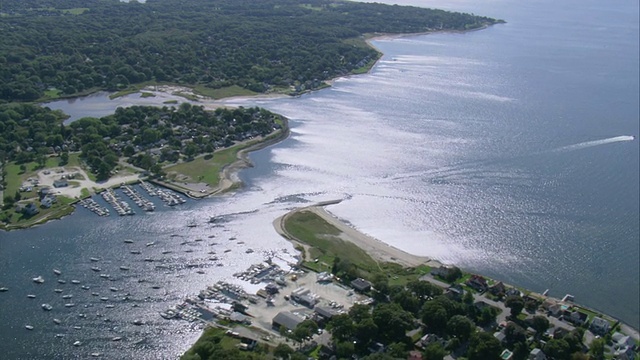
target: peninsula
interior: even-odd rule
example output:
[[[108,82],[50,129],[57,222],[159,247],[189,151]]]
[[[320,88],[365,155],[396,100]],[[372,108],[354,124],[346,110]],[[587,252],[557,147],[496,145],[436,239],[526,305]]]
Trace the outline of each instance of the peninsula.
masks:
[[[195,345],[183,356],[182,360],[224,358],[245,359],[328,359],[332,358],[387,359],[462,359],[479,360],[502,359],[626,359],[637,357],[638,331],[606,315],[578,304],[571,295],[558,299],[535,293],[428,259],[415,256],[389,246],[346,225],[323,209],[340,201],[330,201],[294,210],[275,220],[274,227],[278,233],[292,242],[302,255],[289,273],[275,265],[258,264],[235,276],[264,286],[255,296],[226,283],[218,283],[169,312],[168,318],[181,318],[201,322],[209,327]],[[225,302],[233,303],[234,314],[212,306]],[[217,299],[214,304],[205,299]]]

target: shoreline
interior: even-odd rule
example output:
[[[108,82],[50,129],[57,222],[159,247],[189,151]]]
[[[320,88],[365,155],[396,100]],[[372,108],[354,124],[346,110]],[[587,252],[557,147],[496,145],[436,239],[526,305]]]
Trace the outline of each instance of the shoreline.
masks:
[[[446,265],[435,259],[414,255],[385,243],[378,239],[364,233],[349,225],[343,220],[328,212],[324,207],[340,203],[343,200],[339,199],[314,204],[294,209],[277,218],[273,222],[274,229],[281,236],[294,244],[297,251],[299,246],[306,250],[307,246],[299,241],[285,230],[284,224],[291,215],[306,211],[311,212],[341,231],[340,238],[357,246],[371,256],[375,261],[394,262],[406,267],[415,267],[421,265],[426,265],[432,267],[437,267]],[[574,304],[578,307],[599,314],[603,317],[619,324],[622,332],[640,342],[640,330],[619,319],[613,317],[599,310],[578,303]],[[503,282],[507,286],[519,288],[528,294],[543,300],[549,299],[560,303],[560,299],[532,291]],[[491,279],[497,283],[499,280]],[[465,269],[460,269],[468,273]]]

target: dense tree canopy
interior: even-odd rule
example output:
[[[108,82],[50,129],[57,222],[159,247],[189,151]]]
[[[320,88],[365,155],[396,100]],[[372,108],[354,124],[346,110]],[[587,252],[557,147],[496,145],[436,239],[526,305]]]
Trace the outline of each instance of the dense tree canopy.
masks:
[[[145,3],[124,3],[117,0],[23,0],[3,3],[0,22],[0,100],[34,100],[40,98],[48,89],[70,94],[98,88],[116,90],[134,83],[149,81],[200,84],[213,88],[236,85],[261,93],[274,86],[316,87],[322,80],[345,74],[366,64],[378,55],[374,50],[353,39],[365,33],[382,32],[394,33],[417,32],[445,29],[466,30],[494,23],[494,19],[438,10],[327,0],[309,0],[302,3],[296,0],[149,0]]]

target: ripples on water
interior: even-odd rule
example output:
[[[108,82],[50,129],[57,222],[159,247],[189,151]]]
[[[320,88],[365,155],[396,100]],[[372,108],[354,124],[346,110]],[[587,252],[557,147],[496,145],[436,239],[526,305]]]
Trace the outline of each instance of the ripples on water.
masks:
[[[165,321],[156,314],[206,286],[264,258],[264,251],[274,251],[287,259],[294,249],[273,231],[272,220],[291,209],[312,202],[340,198],[346,200],[328,209],[366,233],[413,253],[435,257],[502,280],[539,291],[549,288],[555,297],[572,292],[578,301],[638,325],[638,288],[638,90],[637,41],[625,35],[614,36],[600,27],[618,32],[620,20],[637,32],[638,22],[578,1],[551,15],[525,4],[496,7],[498,15],[511,23],[468,34],[444,34],[379,41],[375,44],[386,54],[370,75],[338,80],[333,88],[294,99],[257,100],[227,99],[229,105],[263,106],[291,118],[291,137],[280,144],[251,155],[256,165],[240,174],[247,187],[239,193],[133,217],[102,219],[79,209],[71,218],[22,232],[2,233],[2,285],[12,289],[0,295],[2,309],[0,335],[3,354],[60,354],[59,358],[80,357],[97,350],[118,358],[170,358],[184,350],[198,334],[184,323]],[[57,306],[51,313],[44,313],[39,305],[47,299],[54,305],[52,268],[58,268],[112,297],[108,289],[89,269],[91,255],[103,258],[102,268],[122,278],[108,283],[133,294],[128,302],[114,302],[109,325],[94,317],[104,304],[67,283],[79,305],[71,310]],[[594,25],[592,30],[550,19],[552,26],[540,28],[540,19],[550,16],[575,16],[577,11]],[[60,330],[50,321],[54,315],[64,317],[65,323],[82,323],[83,330],[61,340],[52,336]],[[225,255],[222,267],[212,266],[208,259],[209,248]],[[134,238],[143,255],[130,254],[122,239]],[[228,214],[222,228],[207,224],[208,217]],[[38,287],[29,280],[41,273],[48,281]],[[257,251],[246,255],[231,237]],[[69,344],[80,337],[85,344],[77,350]],[[195,264],[207,272],[203,276],[185,264]],[[32,333],[23,329],[27,320],[37,327]],[[81,310],[94,320],[75,319]],[[165,260],[149,263],[140,260],[147,256]],[[131,325],[134,318],[142,318],[148,325]],[[121,275],[118,267],[124,263],[132,269]],[[134,103],[140,100],[128,96],[119,102]],[[152,283],[161,283],[161,290],[147,287]],[[29,292],[38,292],[32,301],[25,297]],[[577,45],[564,53],[566,42]],[[112,336],[123,336],[123,341],[111,342]],[[138,278],[149,278],[149,283],[138,284]],[[634,141],[618,141],[635,134]],[[97,101],[90,108],[104,105]]]

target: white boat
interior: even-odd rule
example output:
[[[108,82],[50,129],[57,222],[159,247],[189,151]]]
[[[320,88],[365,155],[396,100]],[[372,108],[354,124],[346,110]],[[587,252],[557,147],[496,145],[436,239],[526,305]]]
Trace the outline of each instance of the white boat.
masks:
[[[111,277],[110,276],[109,274],[100,274],[100,277],[103,278],[107,279]]]
[[[53,321],[54,323],[59,325],[60,323],[61,325],[61,320],[60,320],[56,318],[54,318]]]
[[[41,306],[43,310],[48,311],[50,311],[54,308],[49,304],[45,303],[44,302]]]
[[[108,308],[112,308],[116,307],[112,304],[108,304],[110,305],[107,305],[104,307]]]
[[[103,301],[107,301],[110,300],[106,297],[101,297],[100,300]]]
[[[85,285],[84,285],[80,287],[84,290],[88,290],[91,288],[89,286]]]
[[[101,355],[101,353],[96,352],[89,354],[93,357],[100,357]]]
[[[0,292],[5,292],[9,290],[7,287],[0,287]]]
[[[123,241],[125,242],[123,243],[133,243],[133,240],[129,239],[127,239]]]
[[[110,291],[115,292],[119,291],[118,290],[118,288],[112,287],[111,286]]]
[[[66,335],[64,334],[56,334],[55,337],[58,338],[62,338]]]
[[[37,297],[35,296],[37,295],[30,294],[28,294],[27,297],[32,299]]]
[[[112,340],[112,341],[116,342],[114,341],[119,341],[123,338],[119,337],[113,337]]]
[[[73,295],[69,294],[65,294],[67,295],[63,295],[62,298],[65,299],[69,299],[73,297]]]
[[[101,268],[97,267],[91,267],[91,271],[92,270],[96,272],[100,272],[101,270]]]
[[[61,271],[56,269],[53,269],[54,274],[59,275],[61,275]]]
[[[135,255],[141,254],[141,252],[137,250],[133,250],[129,252],[132,254],[137,254]]]
[[[146,245],[147,247],[155,245],[155,241],[150,242],[146,243]]]
[[[80,284],[80,281],[78,280],[71,280],[71,283],[74,284]]]
[[[56,288],[55,290],[54,288],[54,292],[59,293],[63,292],[63,290],[61,289]]]
[[[76,305],[73,303],[67,303],[63,306],[68,307],[73,307]]]
[[[83,328],[80,326],[74,326],[72,327],[76,330],[80,330]]]
[[[82,343],[80,341],[76,341],[73,343],[74,344],[72,345],[77,347],[81,346]]]
[[[95,262],[99,261],[100,259],[98,258],[92,257],[91,256],[90,261]]]
[[[29,325],[25,325],[25,328],[28,330],[33,330],[34,328],[33,326]]]
[[[120,266],[120,270],[126,271],[131,269],[130,268],[126,266]]]
[[[42,276],[37,276],[39,277],[32,278],[33,282],[40,284],[44,283],[44,280]]]
[[[57,282],[61,284],[66,284],[66,281],[61,279],[58,279]]]

